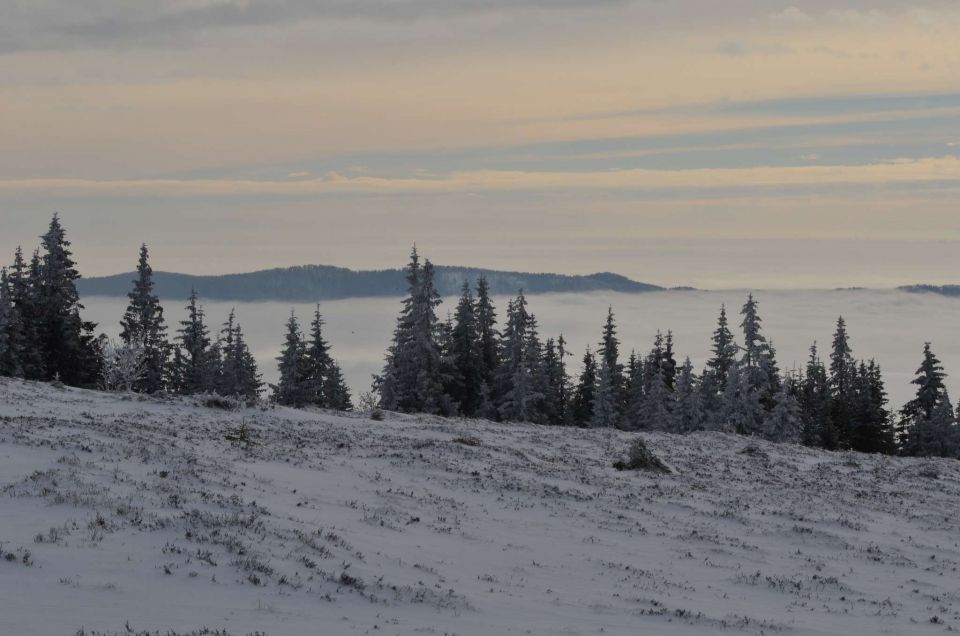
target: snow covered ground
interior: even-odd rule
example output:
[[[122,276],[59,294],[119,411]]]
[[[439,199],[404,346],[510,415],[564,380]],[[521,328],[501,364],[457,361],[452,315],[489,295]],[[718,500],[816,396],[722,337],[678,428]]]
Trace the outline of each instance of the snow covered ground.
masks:
[[[910,398],[915,388],[909,384],[921,360],[924,340],[930,340],[947,371],[960,379],[960,340],[955,332],[960,321],[960,299],[930,294],[911,294],[898,290],[756,290],[765,333],[775,344],[782,369],[805,365],[810,344],[816,339],[826,355],[839,314],[845,316],[855,357],[876,357],[883,369],[894,411]],[[656,330],[673,329],[679,355],[690,355],[698,371],[706,361],[721,304],[726,302],[732,325],[740,325],[738,313],[747,296],[747,290],[673,291],[640,294],[604,293],[538,295],[529,297],[529,308],[538,318],[543,338],[563,333],[574,355],[569,361],[572,374],[579,370],[584,347],[597,345],[608,305],[615,309],[624,358],[632,347],[645,354],[651,348]],[[333,350],[355,395],[370,389],[371,374],[380,372],[400,305],[398,298],[364,298],[322,303]],[[276,363],[291,305],[283,303],[204,303],[210,323],[218,329],[233,306],[266,380],[276,381]],[[116,336],[127,301],[123,298],[84,297],[85,316],[100,323],[100,329]],[[185,300],[164,300],[167,321],[173,334],[184,315]],[[442,318],[455,309],[456,299],[446,298],[440,308]],[[313,305],[296,305],[301,322],[312,316]],[[951,377],[946,380],[952,395],[960,395],[960,385]],[[500,296],[496,300],[501,321],[508,301]]]
[[[384,423],[328,413],[273,409],[223,410],[186,399],[170,401],[96,393],[0,379],[0,634],[21,636],[63,634],[219,629],[238,635],[258,631],[272,636],[318,634],[933,634],[960,629],[960,462],[838,454],[758,442],[751,453],[745,438],[713,433],[688,436],[643,435],[651,449],[675,470],[670,476],[616,471],[610,465],[633,438],[629,434],[390,415]]]

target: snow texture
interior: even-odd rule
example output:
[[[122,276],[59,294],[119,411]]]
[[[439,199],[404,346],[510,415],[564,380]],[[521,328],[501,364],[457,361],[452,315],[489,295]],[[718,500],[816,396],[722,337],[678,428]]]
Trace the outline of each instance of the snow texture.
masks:
[[[715,433],[642,435],[650,450],[670,466],[671,474],[613,469],[637,436],[625,433],[393,415],[378,423],[356,416],[279,408],[232,410],[199,397],[173,400],[99,393],[0,379],[0,635],[162,633],[221,629],[230,634],[264,633],[273,636],[315,634],[936,634],[960,627],[960,462],[833,453]]]

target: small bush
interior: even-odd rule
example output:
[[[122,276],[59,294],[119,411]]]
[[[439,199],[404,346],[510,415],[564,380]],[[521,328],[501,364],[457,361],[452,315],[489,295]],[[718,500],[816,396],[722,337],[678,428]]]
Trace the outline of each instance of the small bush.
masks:
[[[480,446],[482,442],[478,437],[472,436],[461,436],[454,439],[453,442],[468,446]]]
[[[203,400],[202,405],[208,408],[213,408],[230,411],[238,410],[240,406],[239,402],[236,400],[217,395],[210,395]]]
[[[921,467],[918,472],[919,476],[927,479],[931,479],[935,480],[940,478],[940,474],[939,468],[933,464],[928,464]]]
[[[648,449],[642,438],[636,438],[632,443],[629,449],[627,461],[617,460],[613,466],[618,470],[641,470],[664,473],[669,473],[672,471],[665,464]]]
[[[749,443],[749,444],[739,451],[740,454],[747,455],[761,459],[768,459],[769,457],[767,453],[755,443]]]

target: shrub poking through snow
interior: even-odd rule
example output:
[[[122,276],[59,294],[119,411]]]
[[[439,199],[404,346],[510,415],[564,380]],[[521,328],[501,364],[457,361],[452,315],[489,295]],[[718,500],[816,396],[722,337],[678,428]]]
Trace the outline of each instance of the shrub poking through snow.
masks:
[[[761,459],[769,459],[768,455],[760,446],[752,442],[747,444],[744,448],[739,451],[740,454],[752,456]]]
[[[627,461],[619,460],[614,463],[614,467],[618,470],[642,470],[654,472],[668,473],[672,472],[665,464],[648,449],[643,439],[638,437],[632,442],[628,452]]]

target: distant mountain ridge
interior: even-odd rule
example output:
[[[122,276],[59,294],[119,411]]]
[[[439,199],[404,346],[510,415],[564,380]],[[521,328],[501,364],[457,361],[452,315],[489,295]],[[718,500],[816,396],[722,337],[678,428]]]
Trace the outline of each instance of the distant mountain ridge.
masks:
[[[913,293],[933,293],[955,297],[960,297],[960,285],[942,285],[942,286],[923,284],[914,284],[916,285],[901,286],[897,288],[898,290]]]
[[[376,270],[356,270],[324,265],[308,265],[235,274],[203,276],[154,271],[155,291],[163,299],[185,299],[193,288],[203,298],[209,300],[309,302],[371,296],[401,296],[407,289],[404,271],[398,269]],[[571,275],[502,271],[468,267],[436,266],[435,282],[438,292],[445,296],[458,294],[465,279],[473,286],[480,273],[485,275],[494,294],[514,294],[521,288],[528,294],[563,292],[610,291],[637,293],[664,290],[659,286],[635,281],[617,274],[606,272],[587,275]],[[78,291],[83,295],[124,296],[130,291],[135,274],[130,272],[103,277],[84,278],[78,281]]]

